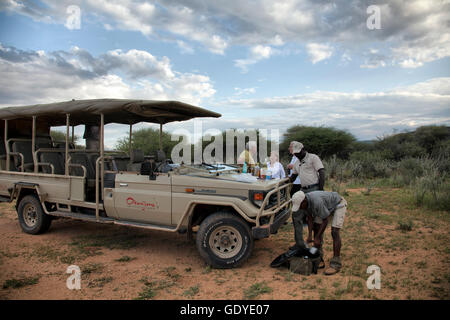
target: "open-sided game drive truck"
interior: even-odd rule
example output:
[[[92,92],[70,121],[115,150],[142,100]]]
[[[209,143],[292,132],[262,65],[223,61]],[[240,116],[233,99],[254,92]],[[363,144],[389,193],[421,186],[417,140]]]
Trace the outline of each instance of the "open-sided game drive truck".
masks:
[[[19,223],[23,231],[30,234],[47,232],[53,218],[58,217],[172,232],[186,233],[191,237],[196,232],[196,243],[200,254],[209,265],[218,268],[227,268],[239,266],[251,256],[255,239],[267,237],[277,232],[278,228],[288,219],[291,210],[290,185],[289,180],[260,180],[250,182],[236,178],[239,174],[238,168],[230,165],[195,165],[173,164],[162,151],[160,138],[160,150],[154,155],[145,155],[139,150],[131,150],[132,125],[143,122],[160,124],[160,133],[164,124],[175,121],[183,121],[198,117],[220,117],[220,114],[177,101],[162,101],[107,99],[95,99],[17,107],[0,108],[0,131],[3,136],[0,140],[0,201],[11,202],[15,200]],[[130,132],[130,149],[128,154],[115,151],[106,151],[104,147],[104,126],[111,123],[128,125]],[[74,126],[85,125],[84,137],[87,146],[81,149],[73,144]],[[53,141],[50,135],[51,127],[66,126],[65,141]]]

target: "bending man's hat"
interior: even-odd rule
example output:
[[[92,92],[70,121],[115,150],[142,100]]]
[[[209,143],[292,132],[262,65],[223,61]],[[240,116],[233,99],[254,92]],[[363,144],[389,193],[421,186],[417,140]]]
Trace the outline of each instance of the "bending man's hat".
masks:
[[[295,212],[299,210],[301,204],[305,198],[305,195],[303,191],[299,191],[295,193],[294,193],[292,197],[292,202],[293,204],[292,211]]]

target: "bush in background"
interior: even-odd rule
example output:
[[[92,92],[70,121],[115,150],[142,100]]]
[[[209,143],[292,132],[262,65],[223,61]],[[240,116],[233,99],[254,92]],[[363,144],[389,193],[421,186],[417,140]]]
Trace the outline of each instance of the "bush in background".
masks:
[[[298,126],[289,127],[283,136],[283,140],[280,146],[280,150],[281,156],[285,158],[290,156],[288,152],[289,145],[291,141],[300,141],[308,152],[316,154],[323,159],[331,157],[335,155],[339,158],[347,158],[353,150],[353,145],[356,141],[356,138],[351,134],[343,130],[339,130],[331,127],[322,127]]]

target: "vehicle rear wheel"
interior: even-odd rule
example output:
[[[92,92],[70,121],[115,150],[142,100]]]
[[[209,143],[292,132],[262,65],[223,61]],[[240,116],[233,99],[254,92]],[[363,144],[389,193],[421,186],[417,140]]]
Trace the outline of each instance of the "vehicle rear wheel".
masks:
[[[215,268],[229,268],[238,267],[249,258],[253,249],[254,243],[249,226],[244,220],[232,214],[224,212],[220,212],[208,216],[201,224],[197,234],[196,243],[200,254],[208,264]]]
[[[17,208],[18,217],[19,223],[23,231],[30,234],[37,234],[46,232],[49,228],[51,223],[51,217],[44,213],[40,201],[33,195],[27,195],[21,199]]]

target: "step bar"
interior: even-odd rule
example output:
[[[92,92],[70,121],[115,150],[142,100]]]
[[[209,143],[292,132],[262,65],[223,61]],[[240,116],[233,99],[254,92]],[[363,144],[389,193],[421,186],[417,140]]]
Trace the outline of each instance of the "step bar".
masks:
[[[100,216],[98,220],[96,219],[95,215],[91,215],[79,213],[62,211],[51,211],[47,213],[52,216],[68,218],[85,221],[95,222],[106,223],[113,223],[114,219],[113,218],[103,217]]]
[[[120,225],[122,226],[135,227],[143,229],[155,230],[166,231],[170,231],[172,232],[177,231],[178,227],[166,227],[158,225],[142,223],[130,221],[125,221],[117,220],[113,218],[99,216],[98,221],[95,215],[91,215],[71,212],[57,211],[48,212],[49,215],[59,217],[69,218],[77,220],[92,222],[106,223]]]

